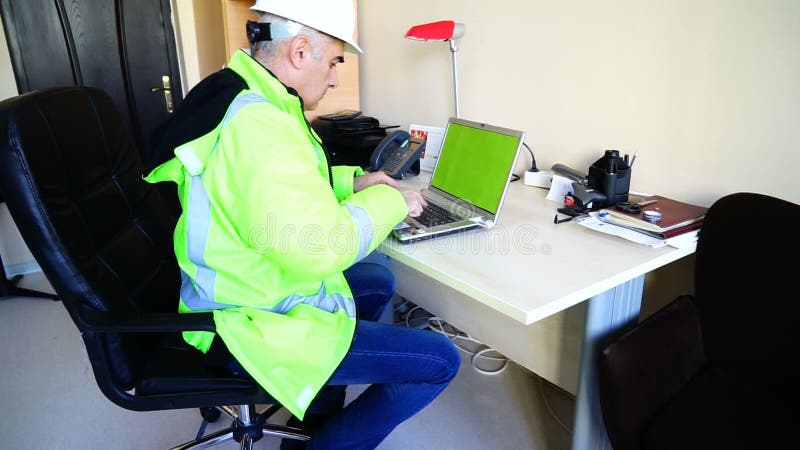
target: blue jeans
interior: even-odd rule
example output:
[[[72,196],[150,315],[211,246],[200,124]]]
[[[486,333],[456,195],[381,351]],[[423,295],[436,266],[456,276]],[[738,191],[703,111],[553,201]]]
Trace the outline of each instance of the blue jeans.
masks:
[[[356,305],[358,319],[377,322],[394,294],[395,290],[394,276],[386,265],[388,256],[374,252],[362,260],[344,271],[344,275],[353,294]]]
[[[394,292],[394,277],[384,265],[361,262],[344,272],[356,300],[359,319],[351,348],[329,381],[308,410],[307,419],[315,416],[325,419],[308,443],[308,449],[373,449],[398,425],[424,408],[443,390],[456,375],[460,364],[460,355],[450,340],[433,332],[373,322],[378,319]],[[344,387],[351,384],[371,384],[362,394],[343,409]]]

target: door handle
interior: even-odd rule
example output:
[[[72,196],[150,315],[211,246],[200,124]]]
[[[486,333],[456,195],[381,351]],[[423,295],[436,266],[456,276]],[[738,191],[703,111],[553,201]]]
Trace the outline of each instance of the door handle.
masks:
[[[167,112],[171,114],[174,112],[174,109],[172,97],[172,91],[170,83],[170,77],[165,74],[162,78],[162,87],[151,87],[150,90],[153,93],[159,92],[163,92],[165,101],[166,107]]]

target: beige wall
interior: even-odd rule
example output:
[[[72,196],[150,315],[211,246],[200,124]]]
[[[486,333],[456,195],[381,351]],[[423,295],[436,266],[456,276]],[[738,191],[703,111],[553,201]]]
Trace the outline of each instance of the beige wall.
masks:
[[[540,167],[548,168],[557,161],[585,171],[604,149],[613,148],[638,155],[633,173],[632,188],[707,205],[722,195],[736,191],[759,191],[800,203],[800,192],[789,174],[800,166],[800,8],[797,0],[612,0],[603,2],[588,0],[437,0],[405,0],[401,2],[367,1],[359,3],[360,42],[366,53],[361,60],[361,108],[386,123],[443,125],[452,110],[450,54],[446,43],[423,43],[402,38],[410,25],[451,18],[466,24],[466,34],[459,42],[458,63],[462,117],[525,130]]]
[[[181,68],[183,90],[185,94],[205,76],[220,69],[226,60],[226,44],[222,19],[223,13],[221,0],[171,0],[172,12],[178,50],[178,57]]]
[[[182,86],[184,94],[194,85],[200,80],[200,68],[196,35],[194,2],[191,0],[171,0],[172,13],[175,32],[179,66],[181,70]]]
[[[173,24],[175,30],[179,64],[181,68],[183,94],[185,94],[205,76],[220,69],[222,64],[226,61],[225,50],[226,45],[222,20],[222,0],[171,0]]]

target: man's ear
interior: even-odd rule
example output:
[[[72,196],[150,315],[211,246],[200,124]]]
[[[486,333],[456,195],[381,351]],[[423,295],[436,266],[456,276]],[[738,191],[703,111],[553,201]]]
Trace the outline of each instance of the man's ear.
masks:
[[[289,58],[294,68],[299,69],[303,67],[307,60],[311,58],[311,43],[309,38],[304,35],[299,35],[292,38],[289,47]]]

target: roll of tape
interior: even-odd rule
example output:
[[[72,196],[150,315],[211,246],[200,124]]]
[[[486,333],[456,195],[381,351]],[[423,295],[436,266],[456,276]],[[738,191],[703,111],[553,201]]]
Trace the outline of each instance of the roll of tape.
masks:
[[[663,216],[660,212],[656,211],[649,210],[643,212],[643,219],[651,223],[657,223],[661,221]]]

